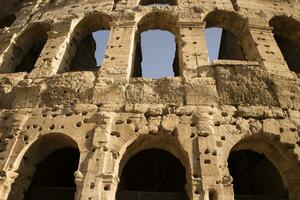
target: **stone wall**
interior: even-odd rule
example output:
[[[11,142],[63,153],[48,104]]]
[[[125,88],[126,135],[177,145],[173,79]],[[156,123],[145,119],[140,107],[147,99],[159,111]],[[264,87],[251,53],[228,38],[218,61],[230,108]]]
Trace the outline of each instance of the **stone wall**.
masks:
[[[0,1],[0,26],[5,16],[13,14],[17,19],[10,26],[0,29],[0,132],[1,139],[0,164],[1,171],[0,199],[6,200],[12,191],[16,194],[10,199],[22,199],[24,193],[28,188],[34,173],[34,166],[56,149],[67,147],[79,148],[80,158],[78,169],[74,175],[77,187],[75,199],[96,200],[114,200],[122,170],[127,161],[138,152],[147,149],[156,148],[166,150],[178,158],[186,170],[186,191],[190,200],[234,200],[232,178],[229,173],[227,162],[230,151],[247,149],[264,154],[275,166],[281,177],[290,200],[300,200],[300,92],[299,65],[290,69],[273,36],[272,30],[277,31],[276,26],[268,22],[278,16],[285,24],[285,30],[278,30],[278,34],[285,35],[298,42],[300,37],[300,3],[296,0],[256,0],[251,2],[244,0],[186,1],[182,0],[167,6],[157,5],[148,7],[145,0],[140,6],[138,1],[130,0],[115,1],[109,0],[42,0],[32,1],[28,0],[21,3],[14,1],[4,3]],[[174,34],[178,48],[179,76],[159,79],[147,79],[140,77],[132,77],[136,70],[137,64],[135,59],[139,46],[138,34],[149,29],[158,29],[167,30]],[[92,32],[101,29],[109,29],[110,34],[103,64],[99,70],[73,71],[70,66],[81,40]],[[221,27],[234,33],[239,40],[245,56],[245,60],[219,60],[209,63],[204,33],[204,29],[209,27]],[[32,69],[27,72],[15,72],[17,66],[35,41],[46,36],[48,38]],[[27,164],[25,157],[30,160]]]

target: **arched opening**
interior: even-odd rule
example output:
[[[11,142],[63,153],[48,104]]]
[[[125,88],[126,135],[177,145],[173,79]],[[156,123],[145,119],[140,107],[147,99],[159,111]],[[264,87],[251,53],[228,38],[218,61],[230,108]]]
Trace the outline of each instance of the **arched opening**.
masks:
[[[25,200],[41,200],[39,199],[48,200],[59,199],[70,200],[74,200],[74,195],[76,191],[76,185],[74,179],[74,173],[77,169],[79,160],[79,153],[78,149],[72,148],[64,148],[55,151],[48,156],[42,161],[36,165],[36,170],[32,181],[29,189],[25,195]]]
[[[106,15],[98,13],[89,14],[77,24],[71,36],[70,43],[67,48],[66,52],[64,56],[64,61],[59,68],[60,71],[94,71],[100,69],[101,67],[107,45],[109,34],[111,18]]]
[[[80,154],[76,143],[71,139],[66,136],[53,133],[53,134],[44,136],[32,144],[23,157],[20,163],[19,168],[17,171],[19,175],[12,186],[10,194],[8,199],[11,200],[21,199],[30,200],[51,200],[56,199],[73,200],[76,188],[74,173],[78,167]]]
[[[296,72],[296,73],[300,73],[300,22],[294,19],[290,18],[286,16],[275,16],[277,17],[273,17],[270,21],[270,26],[273,27],[273,35],[276,42],[281,51],[282,54],[290,70]]]
[[[16,18],[15,14],[10,14],[0,17],[0,29],[2,29],[6,27],[10,27],[16,19]]]
[[[205,34],[208,47],[209,55],[210,60],[220,59],[225,60],[254,60],[258,58],[253,55],[256,55],[257,50],[245,44],[253,42],[245,21],[239,16],[235,13],[230,12],[226,11],[221,11],[217,10],[208,14],[205,19],[206,25]]]
[[[50,31],[51,27],[49,24],[43,23],[35,23],[30,25],[16,38],[16,42],[11,45],[5,55],[4,60],[1,67],[2,73],[17,72],[25,72],[30,73],[34,68],[35,64],[39,57],[48,39],[48,31]]]
[[[251,199],[260,200],[288,200],[288,193],[284,187],[283,182],[279,173],[271,161],[267,159],[265,155],[251,150],[238,150],[230,153],[228,160],[228,166],[230,174],[233,178],[233,185],[235,197],[236,200],[247,200]]]
[[[117,200],[144,200],[149,199],[182,200],[187,200],[185,189],[186,179],[185,168],[177,158],[167,151],[159,149],[147,149],[140,152],[131,157],[123,168],[117,193]]]
[[[141,0],[139,4],[143,6],[152,5],[169,5],[174,6],[172,5],[177,5],[177,1],[175,0]]]
[[[159,12],[155,12],[149,14],[142,18],[138,24],[138,29],[135,40],[135,59],[134,66],[132,72],[132,77],[138,77],[157,78],[179,76],[180,72],[179,52],[178,47],[179,47],[177,35],[178,36],[176,25],[176,22],[174,18],[164,13]]]

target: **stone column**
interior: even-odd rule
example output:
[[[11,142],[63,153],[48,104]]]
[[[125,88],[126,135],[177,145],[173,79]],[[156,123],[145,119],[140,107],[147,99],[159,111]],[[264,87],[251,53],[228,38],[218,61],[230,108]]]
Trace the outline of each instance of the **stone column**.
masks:
[[[249,25],[250,31],[250,32],[257,47],[261,62],[265,67],[267,71],[275,74],[285,75],[286,76],[291,77],[291,74],[282,54],[273,36],[272,29],[273,28],[265,26]]]
[[[95,83],[95,87],[93,91],[93,99],[95,103],[99,103],[98,102],[110,104],[111,102],[111,94],[114,94],[114,103],[118,103],[120,104],[124,103],[124,86],[131,75],[131,71],[133,68],[134,62],[133,60],[135,55],[134,48],[135,22],[127,22],[120,25],[112,25],[111,31],[105,54],[105,58],[103,60],[101,69],[99,71],[99,76]]]
[[[129,21],[121,24],[112,24],[110,35],[102,66],[100,70],[100,79],[103,77],[107,77],[125,79],[129,79],[131,72],[133,63],[134,47],[135,23],[134,21]]]
[[[75,196],[74,194],[76,200],[80,200],[81,198],[81,191],[83,187],[84,176],[83,175],[80,170],[76,170],[78,171],[74,172],[75,181],[76,187],[76,191]]]
[[[13,154],[20,153],[15,149],[19,149],[18,142],[20,142],[20,137],[19,137],[24,125],[30,115],[20,112],[16,113],[12,116],[11,126],[7,133],[3,133],[6,135],[7,144],[5,151],[1,153],[1,156],[6,158],[5,159],[0,167],[3,173],[4,174],[0,174],[0,199],[7,199],[12,188],[12,185],[15,181],[19,175],[16,171],[17,171],[20,166],[18,166],[16,163],[20,164],[23,158],[17,157]],[[30,184],[30,180],[28,179],[23,179],[15,184],[13,198],[11,199],[19,199],[23,198],[24,194],[23,192],[28,188]],[[13,165],[16,165],[15,168],[12,168]],[[13,139],[7,139],[7,138],[11,138]]]
[[[101,197],[100,199],[103,200],[114,200],[116,197],[117,187],[119,182],[119,178],[114,176],[113,174],[102,174],[101,177],[100,181],[101,181],[100,189]]]
[[[6,200],[8,198],[9,194],[10,190],[11,192],[11,187],[14,182],[18,176],[18,173],[10,171],[3,171],[3,174],[1,174],[0,183],[0,199],[2,200]]]
[[[36,61],[34,69],[32,71],[29,76],[31,78],[42,78],[51,76],[55,74],[59,71],[63,70],[64,69],[59,69],[60,64],[66,62],[66,56],[70,56],[69,55],[65,55],[65,51],[67,48],[67,42],[69,35],[72,19],[73,18],[70,18],[55,24],[53,24],[52,30],[48,33],[49,35],[48,39],[37,61]]]
[[[99,116],[100,122],[99,126],[95,129],[93,141],[93,152],[91,157],[88,162],[88,166],[83,181],[79,180],[79,182],[82,186],[82,192],[78,191],[76,199],[100,200],[109,200],[114,199],[115,192],[117,185],[118,181],[113,174],[106,173],[106,169],[110,164],[110,153],[108,145],[109,141],[108,137],[110,133],[111,125],[114,118],[113,113],[101,113]]]
[[[199,177],[202,182],[202,195],[205,200],[213,200],[217,199],[228,200],[234,200],[233,194],[232,187],[226,187],[231,185],[231,176],[223,176],[220,170],[220,162],[218,152],[219,152],[218,148],[222,146],[220,141],[216,138],[217,136],[214,131],[212,116],[208,114],[208,109],[202,108],[194,117],[194,119],[197,131],[197,146],[199,150],[199,173]]]
[[[193,22],[180,21],[178,24],[180,31],[180,35],[179,37],[181,40],[179,44],[179,55],[181,55],[181,57],[179,57],[179,61],[181,68],[182,75],[183,74],[187,74],[189,71],[197,69],[199,66],[208,64],[208,53],[204,32],[205,26],[205,22]]]

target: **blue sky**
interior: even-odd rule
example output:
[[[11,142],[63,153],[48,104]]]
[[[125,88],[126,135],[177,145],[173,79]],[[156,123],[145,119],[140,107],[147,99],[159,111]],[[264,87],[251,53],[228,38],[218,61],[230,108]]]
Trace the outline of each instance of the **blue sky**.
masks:
[[[169,32],[165,31],[157,30],[153,30],[149,31],[146,31],[141,34],[141,40],[142,52],[143,56],[142,67],[143,77],[152,78],[159,78],[167,76],[174,76],[173,70],[172,66],[175,53],[175,39],[174,35]],[[205,34],[207,42],[210,61],[218,58],[219,47],[220,43],[222,29],[218,28],[210,28],[205,30]],[[103,59],[109,35],[109,31],[103,30],[92,33],[96,42],[96,47],[95,58],[96,56],[98,66],[100,66]]]

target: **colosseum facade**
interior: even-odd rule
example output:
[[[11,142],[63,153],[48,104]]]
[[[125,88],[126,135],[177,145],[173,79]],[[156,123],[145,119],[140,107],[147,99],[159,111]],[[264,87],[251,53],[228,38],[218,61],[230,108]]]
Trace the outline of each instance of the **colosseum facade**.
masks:
[[[1,200],[205,200],[300,200],[300,1],[294,0],[171,0],[0,0],[0,194]],[[142,78],[140,34],[153,29],[168,31],[176,37],[176,53],[173,66],[174,76],[157,79]],[[204,30],[213,27],[223,28],[219,60],[209,62]],[[110,30],[104,59],[101,66],[95,65],[95,43],[90,35],[97,30]]]

